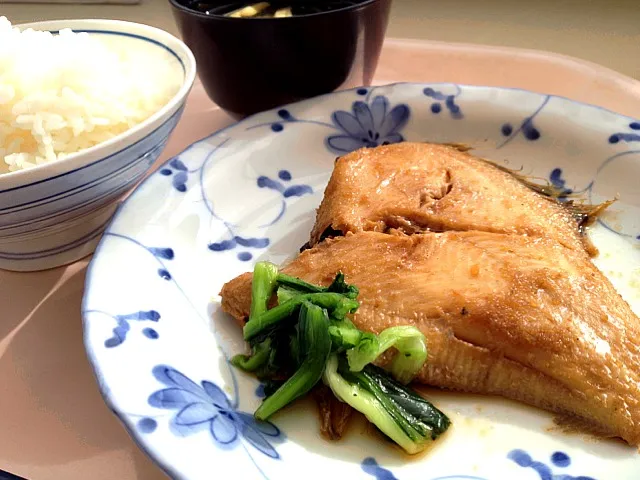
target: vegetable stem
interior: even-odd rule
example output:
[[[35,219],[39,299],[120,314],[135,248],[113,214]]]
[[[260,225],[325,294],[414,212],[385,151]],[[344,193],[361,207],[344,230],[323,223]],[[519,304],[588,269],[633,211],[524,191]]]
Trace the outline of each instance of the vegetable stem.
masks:
[[[282,304],[286,302],[301,293],[286,286],[279,286],[277,290],[277,294],[278,304]]]
[[[294,400],[310,391],[322,377],[327,360],[331,352],[331,341],[328,329],[328,316],[326,310],[305,300],[300,306],[299,321],[299,347],[304,358],[298,370],[272,395],[266,398],[253,415],[259,420],[266,420],[279,410]]]
[[[277,281],[279,285],[285,286],[300,293],[321,293],[326,291],[326,289],[322,287],[317,286],[304,281],[296,277],[291,276],[283,273],[279,273],[277,277]]]
[[[369,421],[375,425],[385,434],[410,454],[419,452],[420,451],[407,436],[389,413],[379,401],[374,396],[359,385],[346,380],[337,372],[338,366],[338,359],[336,355],[332,355],[327,364],[323,378],[324,382],[330,387],[336,397],[364,415]]]
[[[391,363],[390,370],[394,378],[403,383],[409,383],[422,367],[427,359],[427,353],[426,340],[423,333],[415,327],[409,326],[399,326],[386,329],[377,336],[363,336],[356,346],[347,352],[350,370],[354,372],[361,371],[367,364],[374,362],[382,353],[394,346],[398,351]]]
[[[359,303],[340,294],[336,293],[312,293],[308,294],[301,294],[249,320],[245,325],[243,329],[244,339],[250,341],[277,326],[278,323],[290,317],[300,306],[303,302],[309,302],[326,309],[330,311],[332,315],[340,319],[344,318],[347,313],[352,313],[358,308]]]
[[[277,284],[278,270],[277,266],[268,262],[258,262],[254,268],[252,283],[250,312],[249,321],[268,311],[268,304],[275,289]]]
[[[368,365],[360,372],[351,372],[346,362],[340,360],[336,353],[330,357],[325,370],[323,380],[332,390],[337,397],[362,413],[384,433],[410,454],[418,453],[445,431],[450,425],[449,419],[429,402],[411,390],[390,378],[385,371],[372,365]]]
[[[345,318],[346,319],[340,321],[332,320],[329,330],[334,346],[341,350],[349,349],[355,347],[361,340],[365,334],[356,328],[351,321]]]
[[[277,278],[278,284],[299,292],[300,293],[320,293],[325,292],[340,293],[351,299],[355,299],[359,292],[358,288],[356,286],[347,284],[344,279],[344,275],[342,272],[338,272],[331,284],[327,287],[321,287],[311,284],[300,279],[286,274],[280,273]]]
[[[235,356],[231,359],[231,363],[235,366],[247,372],[254,372],[268,362],[271,351],[271,339],[267,338],[266,340],[256,345],[252,349],[252,354],[248,356],[240,354]]]

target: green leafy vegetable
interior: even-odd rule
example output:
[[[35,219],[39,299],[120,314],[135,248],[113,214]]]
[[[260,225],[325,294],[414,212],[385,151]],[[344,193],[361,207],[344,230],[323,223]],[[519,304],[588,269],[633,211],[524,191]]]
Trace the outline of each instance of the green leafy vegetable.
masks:
[[[267,361],[255,372],[258,378],[263,379],[281,379],[289,375],[295,367],[295,360],[292,356],[291,344],[296,336],[292,328],[287,332],[278,332],[278,335],[274,335],[270,337],[271,343],[269,354]]]
[[[337,350],[343,350],[355,347],[362,339],[363,335],[367,335],[355,327],[349,319],[346,318],[342,320],[331,320],[331,323],[329,327],[329,332],[331,336],[334,347]]]
[[[301,294],[249,320],[245,325],[243,331],[245,341],[250,341],[259,336],[267,333],[278,325],[282,321],[290,318],[300,306],[303,302],[309,302],[328,310],[335,319],[342,319],[349,313],[355,312],[359,305],[357,301],[346,297],[340,294],[324,292],[325,293],[313,293]]]
[[[282,273],[278,274],[277,282],[291,290],[301,293],[321,293],[326,292],[343,294],[348,298],[353,299],[357,298],[359,291],[357,287],[346,283],[342,272],[338,272],[332,283],[326,288],[317,286],[304,281],[298,278],[287,275]]]
[[[343,274],[338,272],[329,287],[321,287],[279,272],[276,266],[267,262],[259,262],[255,267],[252,285],[252,301],[249,318],[243,329],[244,338],[251,347],[251,355],[236,355],[231,362],[238,368],[255,374],[264,382],[266,398],[254,414],[257,419],[265,420],[293,401],[309,392],[322,378],[338,399],[361,412],[384,433],[409,453],[417,453],[446,430],[450,423],[448,418],[430,403],[403,384],[411,381],[427,359],[426,339],[417,328],[408,326],[391,327],[378,334],[360,331],[347,316],[359,309],[358,288],[347,283]],[[397,350],[387,372],[371,364],[392,346]],[[275,292],[278,305],[268,309]]]
[[[278,274],[278,269],[276,265],[268,262],[258,262],[254,268],[252,283],[252,297],[251,301],[249,321],[268,311],[268,304],[276,287],[276,282]]]
[[[235,366],[247,372],[254,372],[267,363],[271,354],[271,339],[268,338],[262,342],[255,345],[252,349],[252,354],[249,356],[240,354],[233,357],[231,363]]]
[[[284,380],[276,380],[268,379],[263,381],[263,391],[265,396],[268,397],[272,395],[277,391],[277,389],[281,387],[285,382]]]
[[[282,304],[292,299],[296,296],[300,294],[300,292],[286,286],[279,286],[277,290],[277,294],[278,304]]]
[[[340,361],[336,355],[332,355],[327,364],[323,379],[338,398],[362,413],[385,434],[410,454],[418,453],[445,431],[450,425],[449,419],[429,402],[406,387],[390,378],[384,370],[369,364],[361,372],[352,372],[345,361]]]
[[[351,370],[355,372],[362,370],[368,364],[374,362],[376,358],[391,347],[395,347],[398,351],[391,364],[390,370],[394,378],[403,383],[409,383],[422,367],[427,358],[426,340],[423,334],[416,327],[408,326],[389,327],[378,335],[364,335],[355,347],[347,351],[347,356]]]
[[[298,293],[322,293],[327,291],[327,289],[322,287],[311,284],[300,279],[283,273],[278,273],[277,280],[278,284],[289,289]]]
[[[328,317],[326,311],[318,306],[306,301],[300,304],[298,342],[300,351],[305,358],[296,372],[270,396],[265,399],[254,415],[258,420],[265,420],[292,401],[310,391],[322,377],[327,360],[331,352],[331,341],[328,329]]]
[[[356,299],[359,293],[359,289],[354,285],[350,285],[346,283],[344,279],[344,275],[342,272],[338,272],[335,278],[332,283],[327,289],[328,292],[332,292],[344,294],[347,298]]]

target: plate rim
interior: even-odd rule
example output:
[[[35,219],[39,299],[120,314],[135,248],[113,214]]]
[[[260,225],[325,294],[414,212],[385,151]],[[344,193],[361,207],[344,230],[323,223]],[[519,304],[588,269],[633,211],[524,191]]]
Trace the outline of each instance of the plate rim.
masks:
[[[186,152],[195,145],[216,137],[231,129],[252,121],[256,117],[301,105],[320,103],[331,97],[365,88],[373,90],[382,88],[410,86],[424,88],[428,86],[455,86],[468,90],[490,90],[519,92],[567,101],[584,107],[591,108],[613,115],[621,119],[635,121],[640,120],[633,117],[619,113],[607,108],[583,102],[559,95],[547,94],[517,87],[504,87],[462,84],[453,82],[395,82],[387,84],[364,86],[331,92],[299,101],[283,105],[248,116],[199,139],[186,146],[178,153],[155,167],[152,173],[136,186],[134,190],[120,203],[105,229],[86,270],[81,307],[81,311],[84,349],[99,390],[104,402],[123,426],[136,445],[162,470],[172,478],[185,478],[183,474],[175,470],[175,467],[164,460],[161,454],[157,454],[142,440],[143,436],[138,433],[133,425],[128,420],[126,412],[120,412],[115,406],[110,388],[105,382],[101,372],[100,366],[89,338],[87,303],[90,297],[91,285],[95,272],[95,260],[100,254],[103,247],[109,240],[107,234],[113,225],[124,212],[132,200],[147,183],[153,179],[155,173]]]

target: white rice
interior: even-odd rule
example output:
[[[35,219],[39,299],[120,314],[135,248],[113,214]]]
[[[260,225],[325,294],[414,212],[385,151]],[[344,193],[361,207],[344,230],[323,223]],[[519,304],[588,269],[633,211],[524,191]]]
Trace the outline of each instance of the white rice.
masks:
[[[168,61],[157,61],[168,52],[161,51],[157,56],[148,53],[152,50],[130,48],[144,42],[127,40],[117,49],[118,42],[105,41],[103,36],[62,30],[59,35],[29,29],[22,31],[12,26],[6,17],[0,17],[0,173],[28,168],[62,159],[71,154],[89,148],[114,137],[146,119],[165,105],[179,89],[183,78],[182,71],[176,72],[176,64]]]

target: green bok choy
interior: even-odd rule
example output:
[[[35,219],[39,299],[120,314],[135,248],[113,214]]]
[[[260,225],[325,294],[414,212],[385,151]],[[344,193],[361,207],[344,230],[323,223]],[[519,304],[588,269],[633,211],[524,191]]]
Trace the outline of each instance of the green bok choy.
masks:
[[[267,396],[253,415],[259,420],[266,420],[290,403],[306,394],[322,380],[338,399],[362,413],[386,435],[410,454],[418,453],[445,431],[451,425],[447,416],[407,386],[423,366],[427,358],[426,338],[417,328],[410,326],[391,327],[377,334],[359,330],[348,317],[359,308],[357,287],[347,284],[343,274],[338,272],[333,282],[327,287],[317,286],[280,272],[276,266],[267,262],[259,262],[254,269],[250,314],[242,334],[251,348],[251,355],[237,355],[232,360],[233,365],[245,371],[254,373],[265,383]],[[398,350],[388,366],[388,371],[373,365],[377,358],[391,348]],[[275,296],[278,305],[269,308]]]

